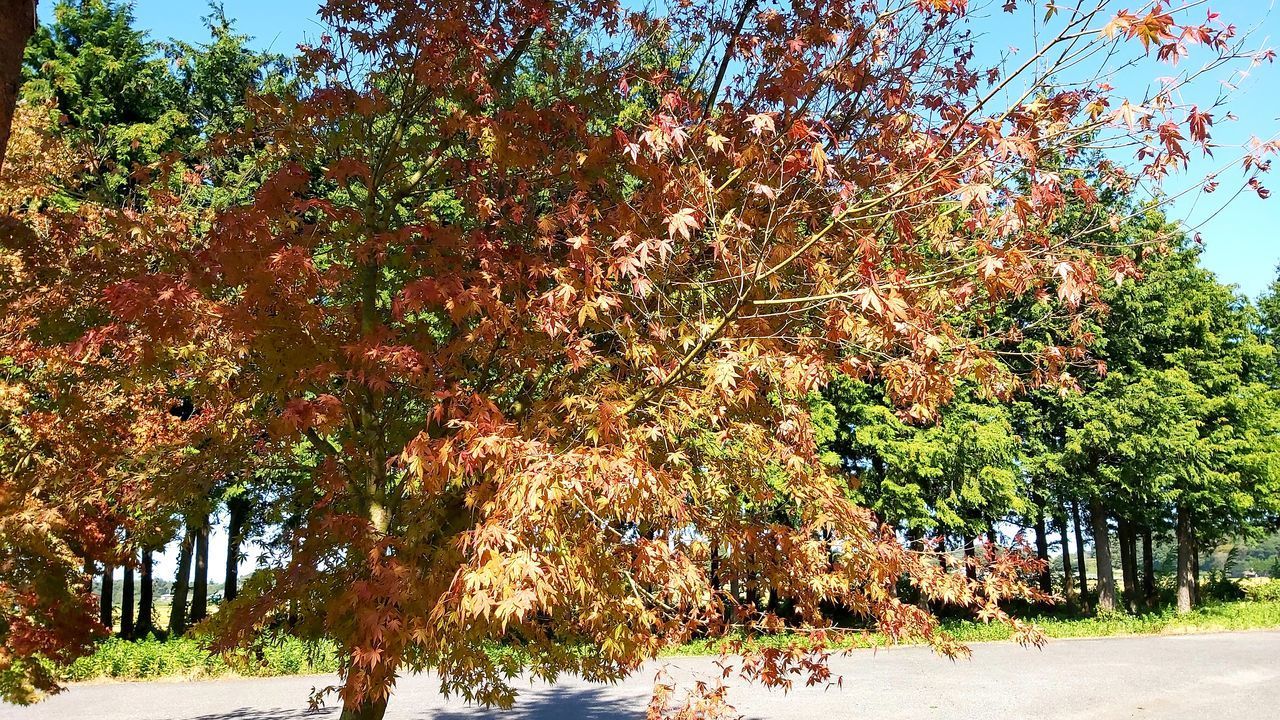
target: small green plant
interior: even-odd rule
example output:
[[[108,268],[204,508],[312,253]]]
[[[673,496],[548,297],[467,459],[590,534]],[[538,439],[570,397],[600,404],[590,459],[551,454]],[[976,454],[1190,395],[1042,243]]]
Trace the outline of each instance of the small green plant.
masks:
[[[213,677],[232,674],[247,676],[272,676],[336,672],[339,666],[334,645],[327,641],[314,642],[302,640],[286,634],[266,634],[249,649],[227,654],[212,653],[207,638],[199,637],[174,638],[163,641],[151,637],[138,641],[129,641],[113,638],[103,641],[93,654],[78,660],[63,671],[66,680],[79,681],[103,678],[133,680],[167,677]]]

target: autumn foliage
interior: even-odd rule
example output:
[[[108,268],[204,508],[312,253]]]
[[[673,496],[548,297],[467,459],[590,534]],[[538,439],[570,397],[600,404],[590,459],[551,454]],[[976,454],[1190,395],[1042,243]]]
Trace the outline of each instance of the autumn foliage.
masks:
[[[122,206],[51,195],[78,175],[76,147],[53,147],[48,113],[25,112],[0,187],[7,231],[3,245],[0,417],[4,424],[3,540],[34,532],[57,540],[67,588],[80,558],[110,551],[93,539],[182,505],[228,474],[250,479],[283,465],[290,479],[274,491],[299,511],[284,555],[217,622],[225,645],[246,642],[285,607],[296,608],[300,633],[334,637],[348,658],[341,694],[351,713],[380,713],[398,674],[432,667],[448,691],[489,704],[511,703],[510,667],[486,649],[498,641],[516,646],[535,675],[617,679],[669,644],[701,633],[825,627],[834,608],[868,617],[892,637],[922,635],[955,654],[927,609],[898,599],[903,577],[928,598],[976,608],[983,618],[1008,620],[998,601],[1027,594],[1034,562],[1017,549],[996,554],[972,582],[903,542],[848,496],[853,478],[821,462],[810,412],[813,397],[835,373],[879,378],[906,418],[925,421],[966,381],[990,398],[1061,380],[1063,366],[1084,357],[1085,331],[1071,320],[1090,311],[1100,283],[1130,276],[1134,268],[1100,253],[1087,231],[1064,237],[1051,231],[1067,202],[1096,203],[1096,188],[1056,170],[1096,146],[1130,148],[1101,164],[1103,187],[1164,178],[1211,138],[1209,111],[1178,105],[1178,89],[1204,71],[1185,71],[1144,99],[1122,100],[1099,75],[1093,82],[1056,86],[1053,77],[1119,49],[1171,62],[1195,54],[1210,68],[1240,57],[1231,25],[1156,5],[1118,15],[1092,3],[1056,7],[1055,30],[1021,67],[979,67],[963,1],[675,4],[664,18],[609,3],[533,0],[506,3],[330,0],[321,13],[332,30],[300,55],[301,92],[251,98],[252,120],[211,144],[213,156],[253,157],[252,177],[218,175],[215,161],[137,167],[137,201]],[[1001,357],[1009,339],[972,318],[1028,295],[1053,299],[1069,336],[1018,370]],[[7,649],[44,632],[59,640],[38,652],[55,657],[84,639],[36,595],[19,623],[0,619]],[[740,671],[773,685],[826,679],[822,653],[797,650],[748,658]],[[234,182],[252,191],[209,202],[206,186]],[[0,593],[15,594],[15,568],[3,567]],[[763,591],[786,600],[786,611],[754,602]]]

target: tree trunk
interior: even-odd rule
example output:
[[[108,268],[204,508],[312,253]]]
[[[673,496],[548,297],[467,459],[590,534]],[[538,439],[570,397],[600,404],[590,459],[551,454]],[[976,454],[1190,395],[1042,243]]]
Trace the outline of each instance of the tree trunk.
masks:
[[[1039,576],[1039,586],[1041,591],[1046,594],[1052,594],[1052,575],[1050,565],[1049,546],[1047,534],[1047,526],[1043,510],[1038,510],[1035,519],[1036,547],[1037,556],[1043,565]]]
[[[709,552],[709,560],[708,577],[711,588],[714,593],[719,591],[720,587],[719,568],[720,570],[720,544],[718,538],[710,543]]]
[[[1200,549],[1195,537],[1195,531],[1194,522],[1192,522],[1189,535],[1192,552],[1192,603],[1197,606],[1201,603],[1200,590],[1200,574],[1201,570],[1200,553]]]
[[[1130,613],[1137,613],[1139,608],[1138,602],[1139,584],[1136,556],[1136,546],[1134,533],[1131,521],[1121,516],[1118,520],[1118,538],[1120,546],[1122,577],[1125,606]]]
[[[114,567],[109,564],[105,564],[101,586],[100,605],[100,621],[106,627],[108,631],[112,631],[114,626],[113,607],[113,583]]]
[[[1071,505],[1072,515],[1075,533],[1076,559],[1082,608],[1087,610],[1088,606],[1087,594],[1089,588],[1087,578],[1085,544],[1085,530],[1082,520],[1079,501],[1073,501]]]
[[[1062,554],[1063,570],[1063,596],[1069,600],[1074,595],[1073,580],[1073,570],[1071,557],[1070,542],[1068,538],[1068,525],[1064,512],[1054,516],[1054,524],[1060,535],[1060,545]]]
[[[1177,507],[1176,540],[1177,544],[1177,579],[1176,610],[1180,615],[1191,612],[1194,602],[1194,542],[1189,508],[1179,503]]]
[[[36,27],[36,0],[0,0],[0,169],[2,169],[21,80],[21,67],[26,44]]]
[[[223,593],[224,602],[234,600],[238,592],[238,566],[245,524],[249,510],[249,503],[241,497],[233,497],[227,501],[229,519],[228,524],[228,544]]]
[[[180,636],[185,633],[187,626],[187,599],[191,567],[191,559],[195,536],[193,530],[188,528],[185,533],[180,545],[178,568],[173,589],[173,603],[171,609],[169,625],[169,632],[171,636]]]
[[[143,550],[141,555],[142,561],[139,573],[139,597],[138,616],[135,625],[135,638],[143,639],[155,631],[153,615],[154,611],[153,554],[150,548]]]
[[[122,600],[120,637],[128,639],[133,637],[134,627],[134,572],[131,556],[130,563],[125,565],[123,571]]]
[[[977,580],[976,553],[976,547],[977,537],[962,537],[964,544],[965,568],[966,577],[971,581]]]
[[[905,535],[907,542],[907,547],[909,551],[922,553],[925,549],[925,541],[921,530],[908,525],[905,531]],[[928,609],[928,603],[923,592],[917,589],[915,593],[915,604],[919,607],[926,610]]]
[[[1098,601],[1096,611],[1101,614],[1108,614],[1115,611],[1115,581],[1112,563],[1108,522],[1106,513],[1100,498],[1095,497],[1090,502],[1090,513],[1093,531],[1097,572]]]
[[[207,618],[209,537],[209,520],[206,514],[200,521],[200,525],[195,530],[194,578],[193,582],[190,615],[190,623],[193,625]]]
[[[385,715],[387,707],[387,698],[379,701],[368,701],[358,708],[345,703],[339,720],[382,720]]]
[[[1143,589],[1144,603],[1147,609],[1155,609],[1158,603],[1158,599],[1156,591],[1152,530],[1148,527],[1144,527],[1142,532],[1143,572]]]

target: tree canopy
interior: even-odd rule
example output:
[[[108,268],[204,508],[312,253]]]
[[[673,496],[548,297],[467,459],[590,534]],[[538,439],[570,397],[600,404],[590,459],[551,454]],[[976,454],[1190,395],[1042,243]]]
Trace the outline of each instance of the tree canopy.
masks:
[[[0,532],[17,559],[0,566],[0,620],[6,693],[20,699],[53,683],[32,657],[73,657],[92,635],[82,566],[233,486],[271,493],[283,513],[281,548],[212,624],[223,647],[245,642],[289,608],[299,635],[333,638],[343,653],[343,717],[380,718],[398,674],[433,669],[447,691],[493,706],[512,703],[514,659],[488,652],[495,641],[512,644],[534,676],[615,679],[694,633],[829,627],[833,608],[868,618],[891,637],[923,636],[949,655],[963,651],[938,630],[928,600],[961,604],[1039,640],[999,603],[1030,595],[1035,558],[1018,550],[987,553],[980,573],[957,574],[899,540],[895,525],[967,536],[1030,508],[1016,414],[998,403],[1029,387],[1071,389],[1074,368],[1089,357],[1098,310],[1113,305],[1109,322],[1140,321],[1146,291],[1110,296],[1103,286],[1145,273],[1138,255],[1098,249],[1132,213],[1099,200],[1178,170],[1196,143],[1208,150],[1210,113],[1177,103],[1179,89],[1212,69],[1250,60],[1227,23],[1153,5],[1135,14],[1084,3],[1061,15],[1024,66],[979,68],[963,1],[675,4],[659,15],[608,2],[528,0],[507,3],[328,0],[320,11],[330,30],[286,68],[250,52],[216,13],[211,45],[157,47],[131,26],[128,5],[94,0],[62,5],[28,50],[29,91],[0,184],[3,211],[0,448],[6,466]],[[1222,417],[1268,435],[1261,390],[1225,376],[1264,361],[1243,324],[1183,305],[1117,369],[1192,418],[1177,439],[1205,471],[1170,479],[1166,499],[1254,481],[1271,456],[1232,453],[1237,439],[1214,429]],[[1206,63],[1130,102],[1106,82],[1113,53],[1149,55],[1150,66],[1195,54]],[[827,679],[823,652],[798,646],[748,657],[740,671],[771,686]],[[1063,440],[1064,468],[1124,416],[1109,414]],[[1064,171],[1103,147],[1132,149],[1135,163],[1101,158],[1088,176]],[[1057,83],[1060,71],[1093,63],[1099,73],[1086,83]],[[1204,302],[1244,312],[1201,278]],[[1222,518],[1254,512],[1226,498]],[[1120,472],[1099,474],[1111,493],[1125,481]],[[1163,449],[1105,447],[1139,457]],[[904,577],[923,603],[899,595]],[[1205,391],[1232,397],[1200,404]]]

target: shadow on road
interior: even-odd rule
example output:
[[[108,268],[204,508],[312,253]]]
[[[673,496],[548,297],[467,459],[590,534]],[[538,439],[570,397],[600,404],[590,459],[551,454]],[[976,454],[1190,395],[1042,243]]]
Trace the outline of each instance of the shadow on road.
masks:
[[[191,717],[187,720],[328,720],[339,716],[339,708],[328,708],[315,711],[303,710],[271,709],[267,710],[252,708],[241,708],[223,713]]]
[[[409,715],[416,720],[478,720],[492,718],[503,720],[560,720],[571,718],[578,720],[640,720],[646,717],[646,699],[620,698],[607,686],[583,688],[542,688],[522,690],[517,705],[508,711],[476,706],[466,707],[453,707]]]
[[[415,720],[560,720],[571,718],[578,720],[642,720],[646,714],[645,699],[620,698],[606,686],[597,688],[542,688],[522,691],[517,706],[507,711],[477,706],[454,706],[423,709],[408,699],[398,703],[393,699],[387,718],[411,718]],[[340,713],[336,706],[315,711],[277,708],[272,709],[240,708],[223,713],[194,716],[186,720],[335,720]]]

